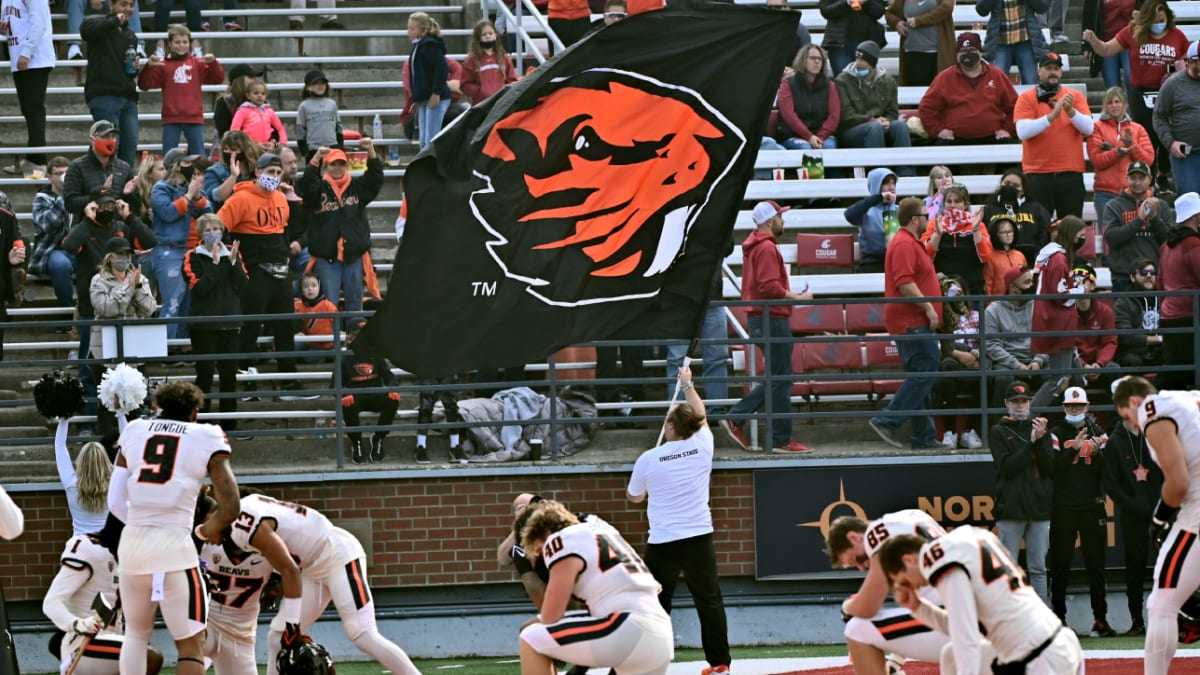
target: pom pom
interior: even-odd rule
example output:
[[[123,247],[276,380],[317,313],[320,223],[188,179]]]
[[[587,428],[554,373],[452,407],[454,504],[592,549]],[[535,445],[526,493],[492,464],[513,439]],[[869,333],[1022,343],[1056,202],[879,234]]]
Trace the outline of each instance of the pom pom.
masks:
[[[79,380],[71,375],[58,371],[44,374],[35,386],[33,391],[36,408],[40,414],[52,420],[58,418],[69,418],[77,414],[83,409],[85,396],[84,390]]]
[[[106,371],[98,388],[99,399],[104,406],[116,414],[125,414],[136,410],[141,406],[147,395],[147,383],[141,372],[123,362]]]

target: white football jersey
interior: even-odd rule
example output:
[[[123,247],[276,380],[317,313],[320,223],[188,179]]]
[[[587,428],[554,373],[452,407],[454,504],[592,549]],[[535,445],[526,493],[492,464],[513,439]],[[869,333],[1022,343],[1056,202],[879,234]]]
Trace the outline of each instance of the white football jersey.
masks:
[[[66,630],[74,618],[91,616],[95,613],[92,604],[97,595],[101,595],[110,606],[114,606],[117,594],[118,578],[116,561],[108,549],[88,535],[77,535],[68,540],[60,559],[61,566],[47,594],[47,602],[44,606],[48,617],[61,629]],[[106,632],[120,632],[120,626],[109,627]]]
[[[139,419],[129,423],[117,441],[129,471],[128,486],[128,518],[125,525],[183,530],[190,535],[195,507],[200,488],[207,476],[209,459],[218,454],[229,454],[231,450],[224,432],[216,425],[157,419]]]
[[[989,531],[969,526],[961,526],[946,535],[924,545],[920,552],[920,571],[935,586],[942,574],[957,569],[966,573],[970,580],[978,622],[986,631],[986,637],[992,644],[1002,664],[1025,657],[1061,628],[1061,622],[1036,594],[1030,585],[1024,572],[1011,557],[998,538]],[[943,596],[953,619],[953,600],[943,592]]]
[[[299,567],[303,570],[316,564],[331,551],[331,538],[333,527],[326,517],[314,509],[295,503],[277,500],[260,494],[251,494],[241,499],[241,512],[232,525],[232,539],[238,547],[248,552],[258,552],[250,543],[263,520],[272,521],[276,533],[285,544]]]
[[[586,521],[568,527],[550,536],[544,545],[542,554],[551,573],[554,564],[568,557],[574,556],[582,560],[585,566],[576,580],[573,595],[587,606],[589,613],[594,616],[603,616],[619,612],[635,612],[666,617],[657,599],[660,586],[650,573],[644,562],[613,527],[598,517],[592,517]]]
[[[1194,532],[1200,524],[1200,457],[1200,391],[1160,391],[1145,398],[1138,410],[1138,419],[1143,429],[1157,420],[1170,420],[1174,422],[1191,480],[1177,519],[1184,528]],[[1152,457],[1157,464],[1157,453],[1151,444],[1150,449]]]
[[[887,514],[869,523],[863,538],[865,553],[869,558],[874,558],[880,548],[889,537],[904,534],[920,536],[928,541],[945,535],[946,532],[939,523],[926,513],[918,509],[905,509]]]
[[[201,550],[200,558],[212,583],[209,589],[209,605],[208,628],[220,632],[223,638],[252,644],[255,640],[260,606],[261,591],[273,571],[272,565],[259,553],[248,553],[242,560],[232,560],[223,547],[205,543]]]

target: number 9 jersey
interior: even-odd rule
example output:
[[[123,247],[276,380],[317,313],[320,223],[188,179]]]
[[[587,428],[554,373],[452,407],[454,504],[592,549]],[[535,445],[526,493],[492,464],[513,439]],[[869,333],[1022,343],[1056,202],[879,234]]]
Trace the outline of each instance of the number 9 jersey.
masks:
[[[1145,398],[1138,410],[1138,420],[1143,430],[1160,420],[1173,422],[1190,476],[1189,486],[1176,521],[1182,529],[1196,533],[1200,527],[1200,391],[1161,391]],[[1157,453],[1151,444],[1150,449],[1153,460],[1158,463]]]
[[[573,594],[587,606],[590,616],[602,616],[622,612],[631,612],[668,618],[657,598],[660,587],[642,560],[612,525],[593,515],[587,521],[566,527],[548,538],[542,553],[548,568],[568,557],[574,556],[582,560],[585,566],[576,580]]]
[[[216,425],[160,419],[140,419],[129,423],[117,441],[129,471],[128,488],[128,526],[165,527],[179,529],[190,535],[195,507],[200,488],[208,473],[208,463],[212,457],[222,453],[228,455],[231,449],[223,431]]]

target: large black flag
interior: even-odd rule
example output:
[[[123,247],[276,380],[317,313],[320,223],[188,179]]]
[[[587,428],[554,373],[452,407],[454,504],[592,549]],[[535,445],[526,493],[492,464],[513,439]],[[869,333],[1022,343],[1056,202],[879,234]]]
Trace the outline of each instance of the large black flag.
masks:
[[[406,173],[407,224],[383,305],[361,334],[357,345],[413,372],[434,376],[476,368],[508,366],[540,360],[560,347],[600,339],[691,338],[699,325],[715,270],[724,255],[780,79],[777,54],[793,45],[796,15],[722,3],[672,0],[669,8],[636,16],[599,30],[503,92],[461,116],[413,161]]]

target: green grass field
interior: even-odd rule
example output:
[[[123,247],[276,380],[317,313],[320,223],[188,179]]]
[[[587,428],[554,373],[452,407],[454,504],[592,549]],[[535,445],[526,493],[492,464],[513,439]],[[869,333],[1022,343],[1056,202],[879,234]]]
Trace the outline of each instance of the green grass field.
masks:
[[[426,675],[441,673],[456,675],[519,675],[520,671],[516,655],[505,657],[484,657],[441,659],[414,659],[415,665]],[[846,654],[845,645],[782,645],[774,646],[734,647],[733,652],[734,659],[759,659],[837,656]],[[1142,649],[1143,639],[1118,637],[1105,639],[1084,637],[1081,641],[1084,650]],[[363,661],[344,661],[337,664],[338,675],[379,675],[384,672],[377,663]],[[703,652],[698,649],[678,649],[676,655],[675,662],[703,661]],[[164,675],[175,675],[174,667],[162,670]]]

